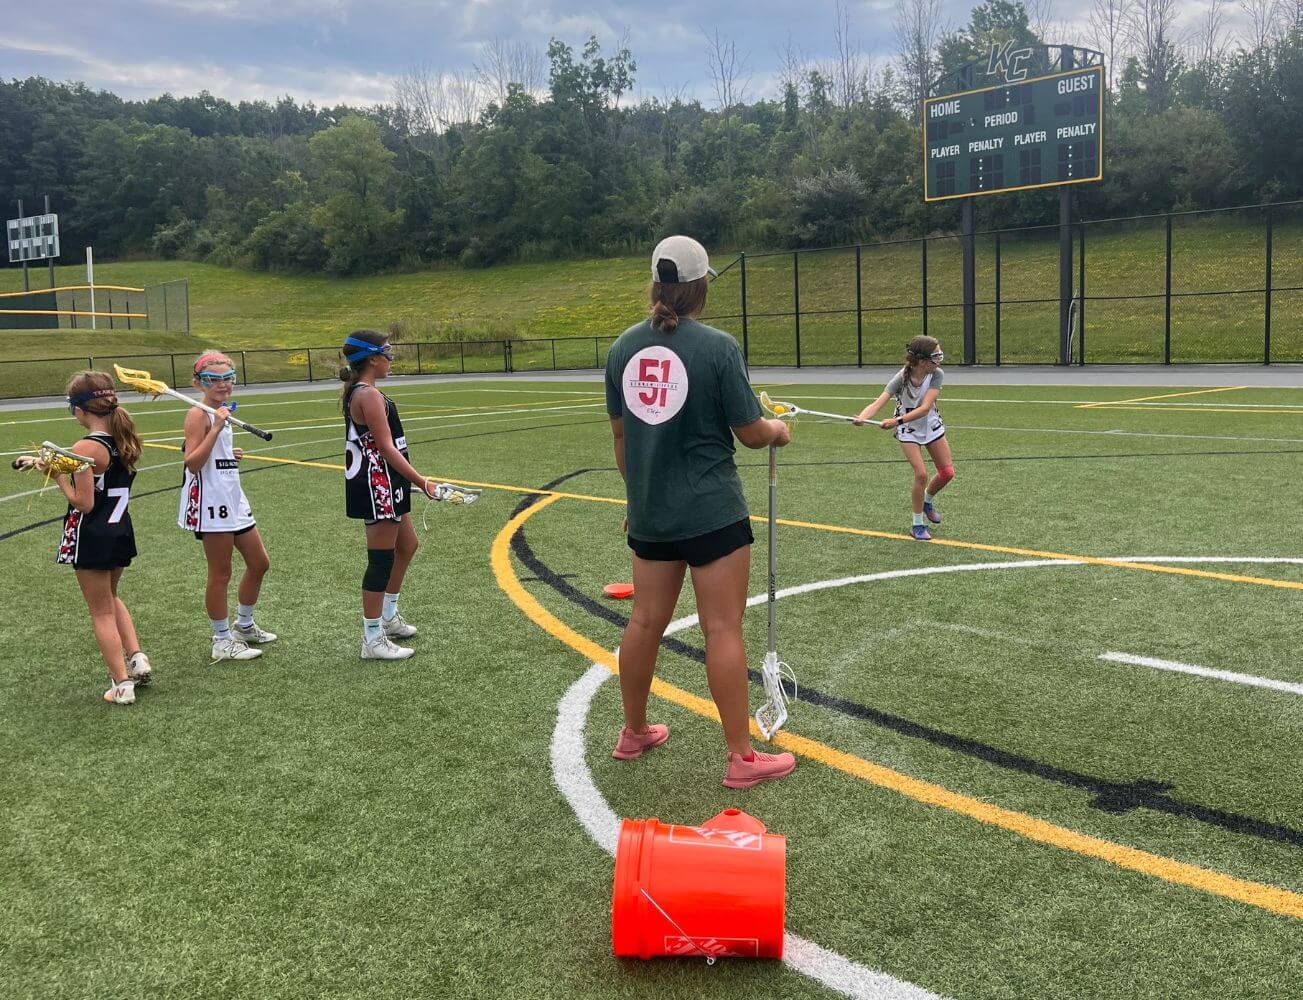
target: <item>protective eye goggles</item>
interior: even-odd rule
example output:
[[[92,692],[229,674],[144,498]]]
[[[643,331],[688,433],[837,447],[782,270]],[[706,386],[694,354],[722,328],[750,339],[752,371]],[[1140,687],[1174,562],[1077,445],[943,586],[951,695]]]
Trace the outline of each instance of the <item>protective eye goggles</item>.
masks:
[[[70,414],[74,415],[78,408],[85,408],[86,404],[96,398],[114,397],[116,394],[114,389],[98,389],[66,397]]]
[[[909,352],[911,356],[918,360],[929,360],[936,364],[940,365],[944,360],[944,352],[940,350],[930,353],[911,351]]]
[[[345,339],[345,348],[355,348],[352,352],[344,354],[346,359],[350,364],[355,363],[369,357],[378,355],[393,360],[393,350],[390,344],[378,345],[350,336]]]
[[[233,369],[226,372],[218,372],[204,371],[197,374],[196,378],[203,386],[211,386],[219,383],[226,382],[233,386],[237,384],[238,380],[236,371]]]

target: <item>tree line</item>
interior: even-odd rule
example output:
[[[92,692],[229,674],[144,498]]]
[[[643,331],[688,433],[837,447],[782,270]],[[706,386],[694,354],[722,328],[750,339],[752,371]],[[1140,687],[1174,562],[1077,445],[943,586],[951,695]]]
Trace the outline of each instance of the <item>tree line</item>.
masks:
[[[898,56],[878,64],[860,51],[846,7],[837,6],[833,58],[817,63],[787,44],[776,94],[751,98],[747,53],[717,31],[703,40],[714,100],[689,99],[681,92],[632,99],[638,66],[626,39],[605,50],[596,37],[577,49],[553,38],[544,50],[492,42],[471,72],[443,73],[417,66],[397,80],[391,102],[369,107],[319,107],[292,99],[233,103],[210,94],[131,101],[83,85],[35,78],[0,82],[0,189],[6,201],[51,194],[67,247],[94,246],[102,257],[162,256],[260,268],[354,274],[452,261],[477,267],[503,261],[642,252],[662,234],[687,231],[713,247],[771,248],[825,245],[955,229],[958,208],[922,203],[918,100],[932,80],[1004,42],[1066,41],[1068,34],[1045,19],[1046,1],[985,0],[958,28],[941,24],[939,0],[897,0]],[[1245,0],[1251,37],[1235,39],[1226,32],[1226,0],[1209,0],[1195,30],[1177,32],[1174,0],[1094,0],[1089,39],[1108,59],[1105,181],[1078,189],[1079,212],[1088,217],[1203,208],[1303,197],[1303,0]],[[1053,193],[1027,192],[979,200],[979,226],[1047,223],[1058,217]]]

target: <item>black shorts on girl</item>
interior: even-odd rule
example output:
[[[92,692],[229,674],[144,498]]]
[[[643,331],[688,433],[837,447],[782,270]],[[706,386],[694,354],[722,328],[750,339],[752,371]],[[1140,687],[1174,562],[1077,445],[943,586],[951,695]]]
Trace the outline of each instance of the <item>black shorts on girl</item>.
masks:
[[[693,567],[704,566],[728,555],[740,548],[755,543],[749,518],[745,518],[734,523],[699,536],[683,540],[665,542],[640,540],[628,535],[627,543],[629,547],[639,558],[650,561],[682,561]]]

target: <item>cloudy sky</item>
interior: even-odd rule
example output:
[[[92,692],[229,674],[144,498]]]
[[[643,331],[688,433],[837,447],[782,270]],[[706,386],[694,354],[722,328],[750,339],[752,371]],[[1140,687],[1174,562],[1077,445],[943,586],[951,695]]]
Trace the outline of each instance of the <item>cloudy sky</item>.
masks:
[[[57,5],[26,4],[0,37],[0,78],[39,76],[77,80],[129,97],[195,93],[204,89],[229,99],[272,99],[284,94],[319,103],[372,104],[390,99],[393,78],[421,64],[437,71],[469,70],[491,39],[545,46],[550,35],[578,45],[591,33],[610,44],[626,32],[638,64],[636,96],[681,93],[712,103],[704,33],[717,29],[747,57],[751,98],[772,92],[782,49],[789,43],[811,60],[828,59],[834,51],[835,0],[716,2],[702,4],[679,0],[586,3],[579,0],[150,0],[67,0]],[[893,56],[893,0],[846,0],[854,40],[880,66]],[[1082,11],[1087,0],[1055,0],[1053,39],[1089,44],[1088,30],[1070,25],[1072,11]],[[964,24],[972,5],[969,0],[942,0],[950,23]],[[1193,24],[1207,0],[1178,0],[1184,22]]]

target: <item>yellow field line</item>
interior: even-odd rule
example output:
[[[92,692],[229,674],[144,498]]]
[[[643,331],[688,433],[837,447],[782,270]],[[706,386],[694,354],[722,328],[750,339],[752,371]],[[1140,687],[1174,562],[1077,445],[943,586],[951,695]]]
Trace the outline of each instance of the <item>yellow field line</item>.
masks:
[[[1273,913],[1303,919],[1303,895],[1271,885],[1249,881],[1081,833],[947,789],[838,750],[813,739],[782,730],[773,741],[776,745],[840,771],[923,803],[948,810],[1013,833],[1027,839],[1102,860],[1119,867],[1255,906]],[[526,520],[561,497],[552,494],[513,517],[496,536],[491,548],[490,561],[498,586],[534,624],[590,661],[600,663],[618,675],[616,656],[553,616],[520,582],[510,562],[510,541]],[[652,693],[699,715],[719,721],[714,703],[657,678],[653,682]]]
[[[1148,572],[1303,591],[1303,582],[1196,569],[1191,567],[1112,559],[957,540],[934,538],[929,544],[962,549]],[[447,479],[443,481],[457,485],[559,499],[563,498],[622,506],[627,505],[624,499],[533,488],[488,482]],[[778,525],[849,535],[915,543],[911,535],[814,522],[808,522],[781,518],[776,521]],[[246,451],[244,459],[338,471],[344,471],[342,465],[266,456]],[[180,451],[180,447],[145,441],[144,446]],[[767,524],[767,518],[753,515],[750,520]]]
[[[1298,416],[1303,411],[1299,409],[1265,408],[1194,406],[1182,406],[1177,404],[1144,406],[1140,405],[1125,405],[1120,404],[1089,404],[1073,408],[1103,408],[1113,410],[1122,410],[1145,411],[1153,413],[1185,412],[1200,413],[1233,413],[1249,415],[1258,414],[1284,414]]]
[[[512,404],[473,406],[423,407],[418,405],[404,404],[405,411],[418,413],[447,411],[449,415],[455,414],[474,415],[475,411],[488,410],[494,411],[509,407],[531,406],[542,407],[547,405],[573,402],[572,398]],[[314,430],[340,425],[342,415],[333,415],[328,417],[306,417],[258,424],[263,429],[272,429],[290,426],[299,426],[306,430]],[[151,431],[139,432],[142,439],[174,435],[179,428],[171,428]],[[148,415],[149,410],[141,410],[139,415]],[[578,397],[580,402],[589,397]],[[256,406],[256,402],[249,405]]]
[[[539,407],[555,404],[566,403],[578,403],[606,398],[602,395],[594,393],[568,397],[562,399],[536,400],[514,403],[508,403],[497,405],[490,404],[478,406],[458,406],[454,405],[436,406],[425,404],[404,403],[404,410],[427,413],[458,411],[495,410],[516,408]]]
[[[1179,566],[1112,559],[957,540],[933,538],[929,544],[970,550],[1054,560],[1174,575],[1188,576],[1237,583],[1244,583],[1293,590],[1303,590],[1303,582],[1225,573]],[[910,535],[802,521],[778,519],[780,525],[877,538],[907,541],[914,541]],[[753,516],[752,521],[765,522],[765,518]]]
[[[1230,386],[1163,394],[1112,401],[1102,401],[1077,405],[1075,408],[1083,409],[1115,406],[1128,403],[1136,403],[1163,399],[1240,390],[1250,388],[1246,386]]]

